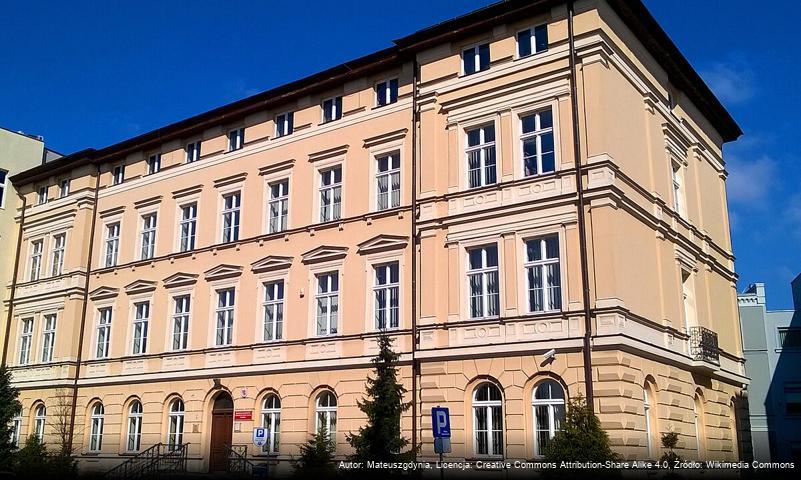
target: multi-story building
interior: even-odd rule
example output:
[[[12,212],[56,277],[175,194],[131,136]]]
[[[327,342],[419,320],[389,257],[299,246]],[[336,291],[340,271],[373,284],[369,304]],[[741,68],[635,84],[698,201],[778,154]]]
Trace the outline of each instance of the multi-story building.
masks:
[[[23,218],[22,259],[6,355],[22,394],[21,432],[51,438],[54,409],[74,404],[74,446],[84,468],[106,468],[156,443],[186,446],[192,470],[216,470],[225,466],[226,444],[248,444],[253,426],[266,425],[272,441],[252,459],[287,461],[321,424],[328,426],[340,456],[350,451],[345,438],[365,421],[358,407],[380,330],[389,332],[401,357],[400,374],[413,406],[402,419],[402,428],[424,457],[433,457],[430,408],[439,405],[451,408],[453,458],[537,458],[558,427],[568,398],[589,397],[615,447],[628,458],[658,458],[661,432],[677,431],[681,456],[734,459],[740,455],[737,406],[745,382],[721,145],[740,136],[740,129],[640,2],[616,0],[565,2],[513,0],[499,3],[398,39],[392,47],[320,73],[99,150],[86,150],[16,176],[28,201]],[[36,202],[38,190],[71,178],[71,195],[54,202]]]
[[[767,310],[765,285],[761,283],[751,284],[738,298],[743,347],[747,373],[751,380],[748,390],[748,398],[754,459],[762,461],[788,461],[801,462],[801,373],[798,368],[801,363],[801,274],[791,282],[794,306],[793,310]]]

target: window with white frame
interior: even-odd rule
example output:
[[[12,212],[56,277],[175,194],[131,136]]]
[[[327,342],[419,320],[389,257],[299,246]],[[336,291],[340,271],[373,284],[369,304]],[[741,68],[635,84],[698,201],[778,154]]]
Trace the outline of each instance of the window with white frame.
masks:
[[[222,227],[222,237],[221,239],[223,243],[237,241],[239,238],[240,214],[241,210],[241,192],[235,192],[223,196]]]
[[[468,75],[489,69],[490,57],[490,47],[488,42],[474,47],[468,48],[462,51],[462,66],[463,74]]]
[[[108,358],[109,354],[110,339],[112,315],[112,309],[109,307],[105,307],[98,310],[98,320],[96,336],[95,358],[99,359]]]
[[[673,206],[676,213],[680,215],[684,215],[684,209],[683,178],[682,166],[680,162],[671,161],[671,174],[673,194]]]
[[[53,235],[53,246],[51,262],[52,262],[51,269],[51,276],[60,276],[63,272],[63,267],[65,250],[66,234],[64,233]]]
[[[44,316],[44,324],[42,334],[42,350],[41,361],[46,363],[53,361],[56,330],[56,326],[57,314],[48,314]]]
[[[120,226],[119,221],[106,226],[106,234],[105,267],[117,266],[118,257],[120,234]]]
[[[70,191],[70,179],[62,179],[59,184],[59,198],[63,198],[69,195]]]
[[[268,205],[269,217],[269,233],[276,233],[288,229],[289,188],[289,179],[283,179],[269,184],[270,193],[270,197]]]
[[[102,449],[102,442],[104,423],[104,408],[102,404],[98,402],[92,407],[90,420],[91,424],[90,428],[89,451],[98,452]]]
[[[47,203],[48,199],[48,190],[49,190],[48,186],[42,186],[38,188],[37,200],[37,204],[40,205]]]
[[[549,379],[541,382],[535,386],[532,397],[532,404],[534,424],[534,451],[536,456],[543,456],[548,443],[560,429],[565,417],[565,399],[564,390],[558,382]]]
[[[46,407],[41,404],[36,407],[35,411],[34,422],[34,434],[41,444],[44,440],[44,436],[46,423]]]
[[[36,240],[31,243],[31,255],[29,277],[29,281],[34,281],[39,280],[41,273],[44,240],[40,239],[41,240]]]
[[[22,428],[22,420],[21,416],[17,415],[12,420],[12,428],[10,441],[13,448],[19,448]]]
[[[128,411],[128,415],[126,443],[126,452],[138,452],[141,446],[142,424],[143,410],[141,402],[137,400],[131,402]]]
[[[197,203],[191,203],[186,205],[181,206],[181,217],[179,225],[180,231],[179,247],[181,252],[191,251],[195,248],[197,225]]]
[[[287,112],[276,116],[275,123],[275,127],[276,129],[275,134],[276,138],[281,137],[292,134],[294,129],[294,112]]]
[[[392,262],[374,266],[374,284],[373,288],[374,298],[374,306],[375,328],[379,330],[390,329],[395,329],[399,327],[399,262]]]
[[[342,116],[342,96],[338,96],[336,97],[327,99],[322,102],[322,123],[325,123],[340,119]]]
[[[695,301],[694,289],[692,273],[686,269],[681,269],[682,306],[683,308],[685,328],[686,332],[689,333],[690,328],[697,325],[697,315]]]
[[[339,304],[339,275],[338,271],[316,274],[317,287],[316,300],[316,334],[320,336],[333,335],[337,334],[337,327]]]
[[[263,315],[264,324],[263,337],[263,341],[271,341],[280,340],[282,336],[284,301],[284,284],[283,280],[264,283],[264,292]]]
[[[149,259],[154,257],[155,251],[156,230],[157,224],[157,215],[154,213],[142,216],[141,247],[140,258],[143,260]]]
[[[467,144],[466,153],[468,180],[469,189],[493,184],[497,182],[496,165],[495,138],[495,126],[491,124],[472,129],[466,130]]]
[[[0,208],[5,208],[5,195],[8,188],[8,171],[0,169]]]
[[[275,454],[279,453],[280,427],[281,405],[279,397],[275,394],[268,394],[265,398],[262,404],[262,427],[266,430],[267,436],[267,442],[262,448],[262,453]]]
[[[342,188],[342,166],[338,166],[320,171],[320,221],[324,222],[341,219]]]
[[[337,400],[334,394],[328,391],[324,391],[318,395],[316,402],[316,423],[315,428],[317,432],[324,431],[330,441],[334,441],[336,436],[337,410]]]
[[[526,271],[529,312],[544,312],[561,310],[561,282],[559,248],[559,240],[558,235],[549,235],[543,237],[527,240],[525,244],[526,248],[526,261],[524,266]]]
[[[228,151],[233,151],[241,149],[244,145],[244,137],[245,131],[244,127],[231,130],[228,134]]]
[[[132,350],[132,354],[135,355],[145,354],[147,350],[147,346],[150,308],[150,301],[134,303],[135,315],[133,325]]]
[[[32,346],[34,319],[32,318],[25,318],[21,320],[20,331],[20,338],[19,365],[27,365],[30,361],[30,355]]]
[[[469,289],[469,318],[476,318],[493,317],[499,315],[499,278],[498,253],[496,244],[468,249],[468,269],[467,273]]]
[[[646,438],[647,454],[652,458],[656,456],[657,445],[654,440],[656,439],[657,435],[655,430],[656,426],[656,412],[654,409],[652,404],[653,398],[650,383],[645,383],[643,390],[643,398]]]
[[[525,57],[529,55],[546,51],[548,48],[548,38],[547,25],[543,24],[527,29],[523,30],[517,33],[517,50],[519,58]]]
[[[222,346],[231,345],[233,341],[234,309],[235,309],[235,288],[227,288],[217,291],[216,325],[215,346]]]
[[[148,169],[148,174],[154,174],[160,171],[161,167],[161,154],[159,153],[149,155],[147,163]]]
[[[172,451],[178,449],[183,443],[184,417],[185,408],[184,407],[184,402],[180,399],[175,399],[169,403],[168,430],[168,449]]]
[[[182,295],[174,298],[174,307],[172,337],[172,350],[176,351],[181,350],[185,350],[188,346],[188,339],[190,315],[191,300],[189,295]]]
[[[502,396],[498,387],[487,381],[476,388],[473,395],[473,406],[474,453],[478,456],[503,456],[503,429],[502,406]]]
[[[377,166],[376,181],[376,190],[377,210],[382,210],[399,207],[400,203],[400,156],[399,151],[376,157]]]
[[[118,165],[113,168],[112,173],[112,185],[118,185],[123,183],[125,178],[125,165]]]
[[[375,87],[376,97],[376,106],[383,106],[397,102],[398,94],[398,78],[377,83]]]
[[[186,159],[186,163],[192,163],[200,159],[201,151],[201,143],[198,139],[198,141],[188,143],[185,147]]]
[[[521,117],[521,141],[522,147],[524,176],[533,176],[555,171],[554,133],[552,109],[549,108],[530,114]]]

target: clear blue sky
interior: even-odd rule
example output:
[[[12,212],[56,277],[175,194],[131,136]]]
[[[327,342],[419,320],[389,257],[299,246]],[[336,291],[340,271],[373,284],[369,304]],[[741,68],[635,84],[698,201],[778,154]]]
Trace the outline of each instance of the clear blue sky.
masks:
[[[418,29],[487,4],[488,0],[407,0],[385,5],[355,0],[290,2],[194,1],[82,2],[0,1],[3,17],[0,32],[0,126],[42,135],[49,147],[66,154],[87,147],[102,147],[391,45],[391,41]],[[646,0],[647,5],[685,55],[713,88],[743,128],[746,136],[726,148],[732,230],[741,289],[751,281],[767,282],[769,308],[790,308],[789,282],[801,269],[801,159],[798,151],[800,98],[796,84],[800,73],[795,50],[787,35],[797,31],[796,20],[801,17],[801,2],[782,2],[781,7],[761,9],[756,23],[752,3],[744,0]]]

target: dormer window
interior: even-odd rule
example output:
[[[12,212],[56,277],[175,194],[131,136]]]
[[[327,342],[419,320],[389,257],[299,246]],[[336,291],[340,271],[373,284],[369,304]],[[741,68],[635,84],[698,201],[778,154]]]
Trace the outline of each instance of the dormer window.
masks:
[[[236,128],[238,129],[231,130],[228,135],[228,151],[234,151],[243,148],[244,144],[244,138],[245,128]]]
[[[275,137],[280,137],[292,134],[294,127],[294,116],[293,112],[289,112],[276,116],[275,122],[276,130]]]
[[[397,102],[398,92],[398,79],[392,79],[378,83],[375,88],[376,94],[376,106],[383,106]]]
[[[341,95],[336,97],[327,99],[322,102],[322,122],[325,123],[340,119],[342,116],[342,99]]]
[[[148,167],[148,174],[153,174],[158,172],[161,168],[161,154],[157,153],[158,154],[153,154],[149,156],[147,161]]]
[[[535,27],[518,32],[517,37],[517,50],[519,58],[546,51],[548,47],[548,42],[547,25],[543,24]]]
[[[462,50],[462,58],[463,74],[468,75],[489,69],[490,57],[490,50],[489,43],[486,43]]]
[[[112,185],[118,185],[124,183],[125,171],[125,165],[118,165],[113,168],[112,175]]]

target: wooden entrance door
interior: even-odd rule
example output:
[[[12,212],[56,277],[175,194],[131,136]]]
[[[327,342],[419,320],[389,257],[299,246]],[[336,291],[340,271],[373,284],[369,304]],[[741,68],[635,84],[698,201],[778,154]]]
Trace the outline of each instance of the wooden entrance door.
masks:
[[[226,393],[222,393],[215,400],[212,415],[209,471],[212,472],[228,471],[228,449],[226,446],[231,444],[232,439],[233,419],[233,402],[230,396]]]

